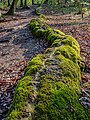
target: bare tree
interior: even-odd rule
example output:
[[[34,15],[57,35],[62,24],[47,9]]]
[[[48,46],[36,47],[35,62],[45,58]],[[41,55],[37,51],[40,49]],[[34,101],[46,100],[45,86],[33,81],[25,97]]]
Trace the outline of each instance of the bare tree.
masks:
[[[27,0],[24,0],[24,8],[28,8],[27,4]]]
[[[10,6],[10,0],[8,0],[8,6]]]
[[[80,15],[82,13],[82,9],[81,0],[77,0],[79,12]]]
[[[20,0],[13,0],[9,10],[6,14],[9,15],[14,15],[15,10],[18,2]]]
[[[20,0],[20,6],[23,7],[23,0]]]

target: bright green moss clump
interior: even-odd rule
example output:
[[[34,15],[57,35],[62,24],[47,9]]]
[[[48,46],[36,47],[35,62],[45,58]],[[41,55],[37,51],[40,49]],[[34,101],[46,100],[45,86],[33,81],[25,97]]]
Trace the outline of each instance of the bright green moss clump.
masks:
[[[80,57],[75,50],[76,49],[72,49],[74,48],[68,45],[63,45],[59,47],[58,47],[55,53],[56,54],[60,54],[64,56],[64,57],[69,59],[76,63],[76,62],[80,61]]]
[[[74,48],[79,55],[80,55],[80,47],[77,41],[71,36],[65,36],[65,38],[60,42],[63,44],[69,45]]]
[[[45,30],[41,29],[37,29],[35,32],[35,35],[38,37],[43,37],[44,35]]]
[[[83,107],[79,102],[79,97],[76,91],[76,86],[74,89],[75,83],[74,85],[72,79],[68,78],[65,82],[65,78],[62,78],[62,80],[57,82],[56,79],[53,78],[52,75],[50,75],[46,74],[46,75],[41,76],[40,83],[41,81],[40,90],[41,91],[39,91],[36,103],[36,112],[35,114],[36,118],[34,119],[39,120],[66,120],[64,119],[69,120],[74,120],[72,119],[77,120],[87,120],[85,119],[89,120],[87,115],[89,115],[85,111]]]
[[[32,31],[35,27],[39,27],[40,26],[38,22],[34,19],[32,19],[30,23],[30,29],[32,29]]]
[[[7,120],[20,120],[18,119],[22,118],[24,111],[23,110],[26,103],[28,99],[32,94],[32,78],[29,76],[27,76],[25,77],[18,82],[20,83],[17,84],[14,96],[12,105],[11,109],[10,109],[8,114],[10,115],[7,117]]]
[[[54,28],[54,32],[57,34],[61,34],[59,35],[65,36],[65,32],[64,34],[62,31],[55,29]]]
[[[40,37],[46,38],[50,46],[56,39],[61,39],[66,35],[64,33],[59,30],[50,28],[44,21],[45,21],[45,17],[41,16],[37,19],[39,20],[31,20],[30,24],[30,28],[35,36]]]
[[[51,45],[56,39],[60,39],[59,40],[63,38],[64,37],[58,34],[54,34],[56,33],[52,34],[49,34],[47,38],[47,39],[50,44]]]
[[[41,69],[39,68],[43,65],[42,60],[43,60],[43,56],[39,54],[40,55],[38,55],[35,57],[30,61],[29,62],[27,68],[25,70],[25,76],[27,76],[33,74],[39,69]]]

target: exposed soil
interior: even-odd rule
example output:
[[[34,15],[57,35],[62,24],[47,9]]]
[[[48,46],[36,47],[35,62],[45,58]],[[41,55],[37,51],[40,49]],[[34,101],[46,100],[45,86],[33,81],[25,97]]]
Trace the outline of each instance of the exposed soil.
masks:
[[[16,15],[17,16],[8,16],[1,20],[0,25],[0,120],[4,120],[6,116],[6,114],[11,104],[16,82],[22,78],[24,74],[24,70],[27,65],[28,61],[36,55],[40,53],[43,53],[47,47],[47,42],[44,40],[35,38],[29,30],[29,22],[32,18],[36,18],[38,16],[33,15],[33,13],[34,9],[30,8],[32,9],[24,10],[17,10]],[[83,59],[85,63],[85,72],[83,76],[82,74],[82,84],[81,82],[82,88],[82,93],[81,98],[80,98],[83,105],[88,106],[90,107],[90,99],[88,100],[84,97],[90,96],[90,21],[90,16],[89,16],[82,20],[80,15],[62,15],[56,14],[54,15],[47,15],[47,22],[51,27],[59,29],[69,35],[71,35],[76,38],[80,45],[81,49],[81,56]],[[88,86],[84,86],[84,84],[88,84]],[[2,10],[3,13],[7,11]]]

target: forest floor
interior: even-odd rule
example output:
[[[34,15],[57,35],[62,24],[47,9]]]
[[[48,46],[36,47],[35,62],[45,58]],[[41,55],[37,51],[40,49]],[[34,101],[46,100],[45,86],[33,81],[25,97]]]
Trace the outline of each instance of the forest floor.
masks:
[[[31,9],[23,10],[17,10],[16,15],[14,16],[7,16],[0,20],[0,120],[4,120],[7,112],[10,107],[12,100],[13,95],[16,83],[19,80],[23,77],[24,73],[24,70],[29,60],[38,54],[43,53],[48,46],[46,41],[41,39],[38,39],[32,36],[32,34],[29,30],[29,21],[33,18],[34,18],[38,17],[33,14],[34,9],[30,8]],[[84,98],[90,94],[90,16],[85,17],[83,20],[82,20],[80,15],[69,14],[65,15],[57,14],[58,13],[52,14],[47,12],[47,22],[52,28],[56,28],[64,32],[69,35],[71,35],[74,37],[75,37],[79,44],[81,49],[81,56],[84,61],[85,65],[85,71],[82,75],[82,86],[81,91],[82,89],[82,95],[81,99],[85,99],[84,100],[82,103],[82,104],[90,107],[90,99],[88,100]],[[1,10],[2,14],[3,13],[7,11]]]
[[[38,39],[34,37],[33,36],[29,30],[29,23],[31,19],[35,17],[36,16],[31,15],[32,10],[21,10],[15,13],[18,15],[14,16],[6,16],[3,21],[3,18],[1,23],[0,21],[0,120],[4,120],[5,117],[7,112],[10,107],[12,100],[15,86],[18,80],[19,80],[23,77],[24,73],[24,70],[29,60],[38,54],[42,54],[45,50],[47,47],[47,43],[45,40],[39,39]]]

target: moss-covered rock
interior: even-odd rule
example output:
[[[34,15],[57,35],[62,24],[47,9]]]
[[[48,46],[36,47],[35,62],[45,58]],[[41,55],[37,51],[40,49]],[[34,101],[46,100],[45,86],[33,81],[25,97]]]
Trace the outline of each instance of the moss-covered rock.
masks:
[[[58,30],[50,28],[48,25],[44,24],[41,18],[37,20],[32,20],[30,23],[30,28],[35,36],[46,38],[45,39],[50,43],[51,47],[47,49],[43,55],[38,55],[29,62],[27,67],[25,71],[25,77],[22,79],[20,81],[17,85],[14,97],[12,106],[8,114],[7,120],[36,120],[89,120],[90,118],[90,111],[81,104],[79,100],[80,94],[80,82],[81,78],[79,62],[80,62],[80,48],[76,40],[71,36],[66,35],[62,32]]]
[[[47,39],[50,44],[50,45],[57,39],[62,39],[63,37],[61,35],[53,33],[52,35],[52,33],[48,35]]]
[[[46,31],[42,29],[38,29],[35,31],[35,35],[38,37],[43,37],[45,32]]]

